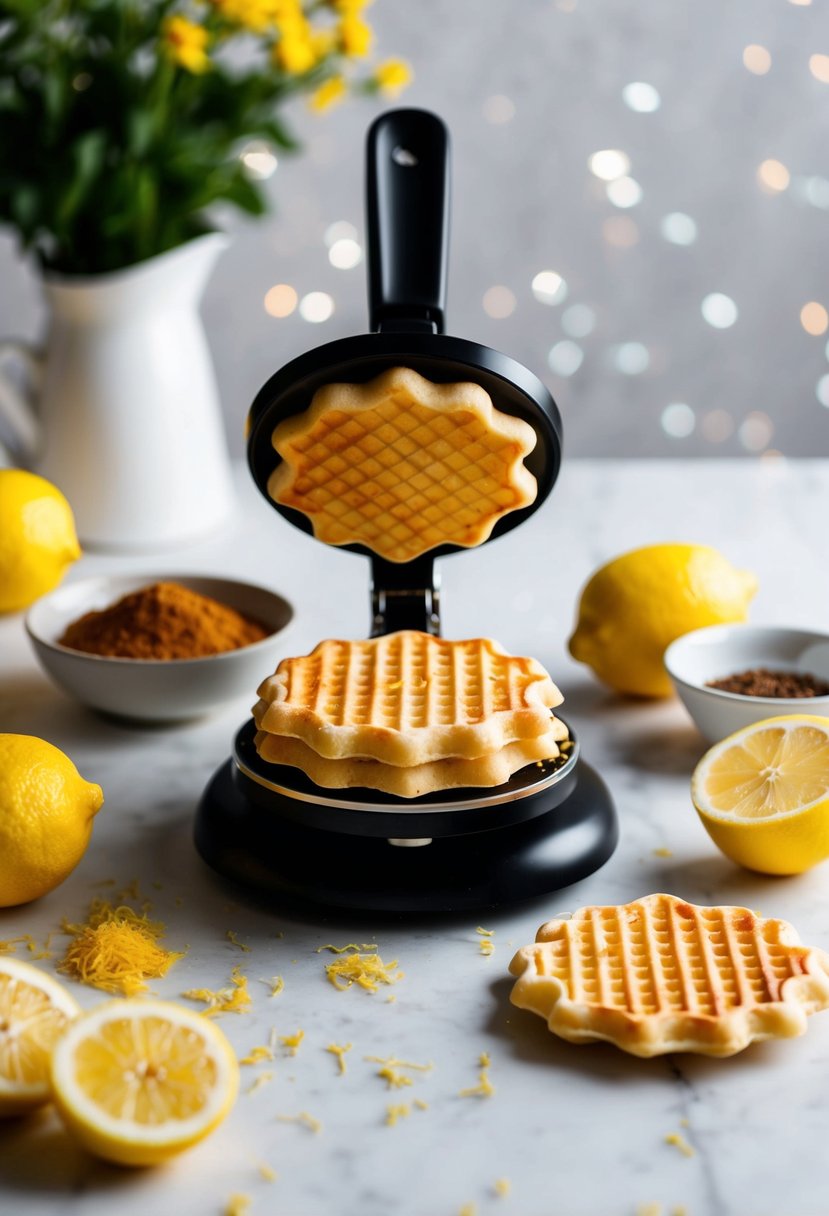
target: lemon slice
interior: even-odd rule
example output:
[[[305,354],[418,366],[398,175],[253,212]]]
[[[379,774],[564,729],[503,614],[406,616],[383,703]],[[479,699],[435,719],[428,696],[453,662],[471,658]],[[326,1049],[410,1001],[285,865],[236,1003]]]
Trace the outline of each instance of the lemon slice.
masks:
[[[80,1007],[69,992],[55,979],[35,967],[12,958],[0,958],[0,1115],[21,1114],[50,1100],[49,1059],[54,1043],[72,1019],[80,1013]]]
[[[51,1077],[55,1102],[68,1127],[88,1150],[110,1161],[130,1165],[155,1165],[200,1141],[212,1131],[230,1111],[238,1090],[238,1064],[226,1036],[216,1025],[198,1013],[169,1002],[145,999],[107,1002],[75,1020],[60,1040],[52,1056]]]
[[[701,759],[692,775],[691,798],[709,835],[725,855],[747,868],[769,874],[799,874],[829,857],[829,719],[808,715],[795,715],[765,719],[735,733],[711,748]]]

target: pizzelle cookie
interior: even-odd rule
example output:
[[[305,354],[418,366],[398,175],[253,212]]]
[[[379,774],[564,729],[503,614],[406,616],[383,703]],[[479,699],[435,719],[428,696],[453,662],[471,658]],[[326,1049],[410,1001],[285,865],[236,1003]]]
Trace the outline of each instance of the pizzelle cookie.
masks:
[[[536,761],[556,758],[560,754],[555,731],[551,730],[535,739],[523,740],[509,744],[493,754],[473,759],[450,758],[407,767],[396,766],[366,758],[324,759],[300,739],[257,733],[255,743],[259,755],[264,761],[300,768],[316,785],[330,789],[367,788],[404,798],[412,798],[442,790],[469,787],[493,787],[508,781],[514,772]]]
[[[741,1051],[753,1041],[804,1034],[808,1015],[829,1006],[829,956],[819,949],[802,946],[795,930],[786,921],[762,918],[746,908],[729,906],[699,907],[667,894],[654,894],[624,905],[580,908],[570,919],[555,919],[540,927],[535,944],[518,951],[509,968],[517,979],[510,998],[514,1004],[544,1017],[551,1032],[573,1042],[607,1041],[643,1058],[680,1050],[722,1057]]]
[[[260,733],[299,739],[324,759],[367,758],[402,768],[455,758],[473,759],[494,754],[509,744],[557,731],[556,739],[567,738],[566,726],[552,718],[551,711],[563,698],[545,669],[535,660],[510,655],[489,638],[453,642],[416,631],[401,631],[373,639],[358,641],[325,640],[308,655],[284,659],[258,689],[260,699],[253,712]]]
[[[501,516],[531,504],[537,495],[537,481],[522,462],[536,445],[536,433],[527,422],[494,408],[489,394],[475,383],[434,384],[409,368],[395,368],[364,384],[331,383],[316,392],[307,410],[278,424],[271,439],[282,460],[269,479],[268,492],[275,501],[305,514],[311,521],[316,538],[332,545],[359,543],[391,562],[406,562],[446,542],[467,548],[484,542]]]

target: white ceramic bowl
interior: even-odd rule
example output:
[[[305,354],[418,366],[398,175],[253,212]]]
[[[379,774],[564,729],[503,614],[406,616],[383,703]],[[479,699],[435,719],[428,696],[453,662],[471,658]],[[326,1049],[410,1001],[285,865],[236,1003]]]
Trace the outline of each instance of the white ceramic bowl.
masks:
[[[284,653],[285,632],[294,615],[292,605],[278,594],[256,585],[229,579],[173,574],[168,572],[113,577],[101,576],[67,584],[37,601],[26,616],[26,628],[41,666],[58,685],[84,705],[121,717],[156,722],[168,722],[202,716],[239,697],[253,703],[257,686],[274,668]],[[194,591],[213,598],[263,623],[274,631],[269,636],[248,646],[212,656],[175,660],[144,660],[91,655],[58,644],[67,626],[88,611],[103,609],[126,595],[158,581],[173,581]]]
[[[682,636],[670,645],[665,653],[664,662],[678,694],[701,733],[710,742],[717,742],[738,729],[764,719],[787,714],[812,714],[829,718],[829,696],[798,698],[753,697],[706,687],[705,682],[760,667],[783,671],[802,671],[829,680],[829,634],[781,627],[734,624],[706,627]],[[825,656],[803,658],[808,649],[822,644],[826,649]]]

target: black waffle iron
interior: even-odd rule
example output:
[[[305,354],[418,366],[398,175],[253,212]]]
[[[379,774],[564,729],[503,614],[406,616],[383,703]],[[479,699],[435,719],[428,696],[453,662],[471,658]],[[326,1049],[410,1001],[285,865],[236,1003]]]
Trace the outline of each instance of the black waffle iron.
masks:
[[[215,774],[202,797],[195,823],[195,845],[207,864],[247,886],[335,906],[417,912],[439,912],[481,908],[528,899],[565,887],[599,868],[614,850],[619,832],[612,800],[601,778],[580,758],[577,738],[566,762],[532,763],[496,789],[454,789],[408,800],[366,789],[323,790],[297,769],[262,762],[254,747],[255,726],[252,719],[237,733],[233,755]],[[525,462],[539,484],[535,502],[498,520],[490,540],[519,525],[543,503],[556,481],[561,459],[561,419],[551,395],[533,373],[504,354],[443,333],[448,244],[449,138],[442,120],[422,110],[397,110],[381,116],[369,130],[367,153],[367,215],[370,333],[325,344],[295,359],[272,376],[254,399],[249,418],[248,458],[253,478],[268,502],[291,523],[313,535],[309,518],[270,499],[266,485],[280,458],[272,445],[273,430],[283,419],[306,410],[316,389],[333,382],[366,382],[389,368],[407,366],[434,382],[475,381],[489,393],[496,408],[524,419],[536,430],[537,445]],[[440,633],[440,606],[434,558],[464,550],[445,544],[407,563],[389,562],[355,543],[346,547],[371,561],[371,632],[374,637],[405,628]]]

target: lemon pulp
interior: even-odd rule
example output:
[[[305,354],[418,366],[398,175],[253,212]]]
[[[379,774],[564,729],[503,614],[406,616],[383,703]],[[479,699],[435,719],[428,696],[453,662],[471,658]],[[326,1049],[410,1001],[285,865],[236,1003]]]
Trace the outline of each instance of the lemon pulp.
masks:
[[[709,750],[699,763],[692,778],[692,800],[709,835],[727,856],[751,869],[773,874],[801,873],[829,856],[829,720],[810,715],[793,715],[764,720],[735,733]]]
[[[0,959],[0,1115],[22,1113],[49,1100],[48,1076],[50,1055],[55,1043],[79,1009],[73,997],[55,980],[31,966],[14,959]]]

